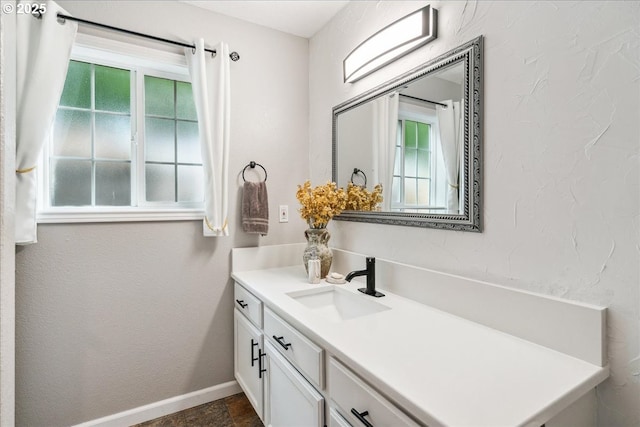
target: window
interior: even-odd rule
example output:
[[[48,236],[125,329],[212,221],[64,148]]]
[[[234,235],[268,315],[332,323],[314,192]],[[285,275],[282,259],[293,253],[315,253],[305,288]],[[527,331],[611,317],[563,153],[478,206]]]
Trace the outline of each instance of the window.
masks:
[[[398,125],[398,136],[396,146],[396,163],[394,169],[393,188],[394,202],[405,207],[428,207],[430,202],[431,142],[431,128],[429,124],[416,121],[400,119]]]
[[[52,222],[96,219],[103,221],[141,219],[180,219],[201,218],[204,196],[203,170],[198,137],[198,124],[191,86],[185,64],[167,66],[164,61],[142,60],[134,56],[85,47],[72,55],[63,92],[48,143],[43,151],[42,190],[40,195],[39,222]]]
[[[392,193],[392,209],[407,212],[422,212],[444,209],[444,190],[440,184],[445,183],[444,169],[439,151],[439,141],[435,111],[401,104],[399,114]]]
[[[198,127],[191,85],[188,83],[148,76],[144,77],[145,95],[145,147],[145,194],[146,202],[203,202],[203,173],[198,135]]]
[[[131,128],[130,71],[75,61],[70,61],[67,77],[50,139],[49,162],[49,190],[51,206],[131,206]]]

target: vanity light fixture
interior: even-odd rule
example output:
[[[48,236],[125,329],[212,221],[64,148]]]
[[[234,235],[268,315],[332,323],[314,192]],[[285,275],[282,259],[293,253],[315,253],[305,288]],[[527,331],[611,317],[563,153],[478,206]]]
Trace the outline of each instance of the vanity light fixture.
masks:
[[[437,38],[437,10],[428,5],[396,21],[379,31],[356,47],[343,61],[344,82],[352,83],[375,71],[397,58],[402,56],[423,45],[428,43]]]

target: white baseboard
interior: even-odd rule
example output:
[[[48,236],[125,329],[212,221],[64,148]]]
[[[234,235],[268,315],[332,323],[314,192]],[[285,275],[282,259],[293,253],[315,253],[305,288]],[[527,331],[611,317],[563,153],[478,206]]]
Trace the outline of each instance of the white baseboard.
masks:
[[[139,407],[76,425],[75,427],[92,427],[96,426],[103,427],[120,427],[124,425],[129,426],[147,421],[196,406],[242,392],[242,390],[235,380],[197,391],[163,400]]]

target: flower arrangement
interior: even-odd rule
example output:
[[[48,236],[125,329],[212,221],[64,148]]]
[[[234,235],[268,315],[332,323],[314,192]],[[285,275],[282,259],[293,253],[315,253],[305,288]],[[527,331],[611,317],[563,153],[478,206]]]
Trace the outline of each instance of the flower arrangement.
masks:
[[[302,207],[299,210],[301,217],[307,221],[310,228],[326,228],[329,220],[340,213],[346,208],[347,200],[347,194],[344,189],[338,188],[335,182],[328,182],[324,185],[317,186],[312,188],[309,179],[302,186],[298,185],[296,196]]]
[[[382,192],[382,185],[378,183],[370,193],[365,187],[359,186],[349,182],[347,188],[347,205],[346,209],[365,211],[374,211],[379,210],[379,204],[383,201]]]

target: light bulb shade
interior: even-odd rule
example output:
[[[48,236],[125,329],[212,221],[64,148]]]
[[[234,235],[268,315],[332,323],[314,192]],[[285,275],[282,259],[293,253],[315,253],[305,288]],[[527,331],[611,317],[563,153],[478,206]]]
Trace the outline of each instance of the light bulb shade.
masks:
[[[343,61],[344,82],[354,82],[415,49],[437,38],[437,10],[428,5],[396,21],[379,31],[356,47]]]

